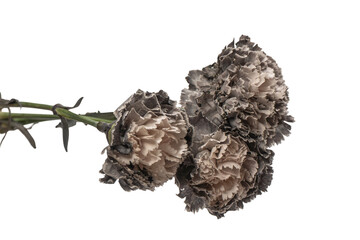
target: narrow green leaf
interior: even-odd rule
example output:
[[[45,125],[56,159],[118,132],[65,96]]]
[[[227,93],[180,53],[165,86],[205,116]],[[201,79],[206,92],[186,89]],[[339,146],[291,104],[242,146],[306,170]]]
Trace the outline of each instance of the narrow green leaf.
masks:
[[[62,127],[63,139],[63,143],[66,153],[68,150],[69,133],[69,127],[67,119],[61,116],[59,116],[61,121]]]
[[[29,142],[33,148],[36,148],[36,146],[35,142],[33,138],[27,129],[22,125],[15,122],[12,122],[10,123],[12,127],[19,130],[26,138]]]

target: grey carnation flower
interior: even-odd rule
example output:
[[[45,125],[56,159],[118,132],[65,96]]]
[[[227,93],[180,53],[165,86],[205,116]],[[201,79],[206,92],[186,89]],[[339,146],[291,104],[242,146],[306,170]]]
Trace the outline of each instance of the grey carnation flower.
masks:
[[[275,143],[280,143],[290,132],[291,127],[287,122],[294,122],[293,117],[288,115],[287,104],[289,100],[288,93],[288,89],[282,77],[281,70],[273,59],[265,54],[258,45],[251,42],[249,37],[242,35],[236,45],[233,41],[219,54],[217,62],[200,70],[190,71],[187,80],[189,84],[189,89],[182,90],[181,103],[190,117],[194,116],[201,112],[203,116],[216,125],[241,137],[246,141],[259,141],[263,143],[267,146],[271,146]]]
[[[249,144],[242,140],[241,138],[222,131],[200,114],[195,118],[189,118],[191,128],[189,142],[189,150],[186,155],[184,161],[179,167],[176,176],[176,182],[180,189],[179,197],[185,198],[186,210],[194,212],[205,207],[212,214],[219,218],[224,216],[227,211],[236,210],[243,207],[243,202],[248,202],[267,189],[271,182],[272,178],[272,170],[271,165],[273,154],[271,150],[263,151],[249,149],[254,147],[253,143]]]
[[[279,143],[290,134],[291,126],[287,123],[295,121],[292,116],[288,115],[287,104],[289,100],[287,87],[284,82],[280,69],[272,58],[268,56],[246,36],[241,36],[237,43],[232,42],[221,52],[216,62],[200,70],[190,71],[187,80],[190,88],[182,90],[181,104],[188,115],[190,124],[192,128],[192,140],[189,144],[189,152],[187,158],[178,170],[176,181],[180,189],[179,196],[185,198],[186,209],[190,211],[196,211],[201,208],[206,207],[211,213],[221,218],[226,211],[242,208],[244,202],[248,202],[267,189],[271,183],[273,170],[271,166],[274,153],[268,148],[275,143]],[[226,199],[215,193],[214,184],[201,183],[199,176],[205,163],[212,161],[218,166],[220,160],[212,157],[207,153],[203,153],[205,147],[210,139],[219,141],[215,147],[221,146],[226,148],[226,141],[222,142],[217,139],[219,129],[222,131],[221,135],[242,146],[246,146],[246,153],[239,150],[237,157],[238,163],[243,159],[252,159],[251,180],[242,182],[238,179],[244,179],[247,172],[240,172],[236,180],[241,188],[241,193],[233,189]],[[232,184],[226,186],[236,186],[235,182]],[[214,151],[208,148],[208,152]]]
[[[206,136],[205,143],[200,147],[198,152],[194,159],[196,168],[192,175],[190,184],[197,192],[206,197],[204,206],[213,214],[219,217],[223,215],[227,211],[237,206],[237,204],[247,196],[249,189],[255,185],[255,175],[258,169],[258,163],[251,155],[246,144],[242,141],[234,137],[219,130],[213,134]]]
[[[156,93],[144,92],[139,90],[119,107],[114,113],[117,119],[108,132],[108,136],[109,146],[106,148],[108,157],[103,165],[102,172],[106,175],[101,181],[107,183],[113,183],[118,180],[122,188],[127,191],[139,189],[146,190],[154,190],[155,187],[160,186],[175,175],[178,167],[183,159],[183,155],[187,150],[187,143],[185,139],[188,129],[187,122],[183,113],[176,108],[175,102],[170,100],[167,94],[163,90]]]

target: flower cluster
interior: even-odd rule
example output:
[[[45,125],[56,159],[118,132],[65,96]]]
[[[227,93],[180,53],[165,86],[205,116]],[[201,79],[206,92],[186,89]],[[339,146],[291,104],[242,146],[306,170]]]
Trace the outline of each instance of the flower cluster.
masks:
[[[179,197],[184,198],[187,210],[195,212],[204,207],[212,214],[220,218],[228,211],[242,208],[244,203],[248,202],[266,190],[271,183],[273,171],[271,166],[274,154],[269,147],[280,142],[291,133],[289,123],[295,121],[288,113],[287,104],[289,100],[287,87],[284,82],[280,69],[272,58],[268,56],[246,36],[241,36],[239,41],[230,43],[220,54],[216,62],[200,70],[190,71],[186,79],[189,84],[188,89],[184,89],[181,94],[180,109],[176,107],[176,103],[170,100],[166,92],[151,93],[140,90],[133,95],[113,113],[117,119],[106,132],[109,145],[107,149],[107,158],[101,171],[106,176],[100,180],[105,183],[113,183],[118,180],[122,188],[128,191],[137,189],[146,190],[153,190],[175,176],[175,180],[180,190]]]
[[[216,62],[200,70],[190,71],[186,79],[190,87],[181,91],[180,107],[162,90],[156,93],[146,92],[139,90],[112,113],[94,112],[83,114],[76,114],[70,110],[79,106],[83,98],[79,99],[72,108],[61,104],[49,105],[11,99],[7,100],[0,97],[0,133],[5,135],[0,141],[0,147],[8,131],[19,130],[35,149],[36,144],[25,125],[54,120],[61,120],[57,127],[62,129],[63,142],[66,152],[69,139],[69,128],[80,122],[93,127],[106,134],[108,145],[105,149],[107,157],[100,171],[104,175],[100,182],[113,184],[117,181],[124,190],[153,190],[174,177],[180,191],[178,196],[184,199],[188,211],[194,212],[204,208],[219,218],[229,211],[238,209],[266,190],[271,183],[273,171],[272,166],[274,152],[269,149],[273,144],[278,144],[289,134],[292,127],[288,124],[295,121],[288,113],[288,89],[284,82],[281,70],[273,59],[265,54],[258,45],[254,44],[248,36],[241,36],[238,42],[232,42],[221,51]],[[53,112],[52,114],[14,113],[10,110],[17,107],[34,108]]]
[[[189,118],[189,123],[193,130],[192,141],[189,145],[189,151],[186,162],[180,166],[176,177],[180,192],[179,196],[185,199],[187,211],[194,211],[206,207],[211,214],[222,217],[226,211],[242,208],[244,202],[248,202],[267,188],[271,183],[273,171],[271,165],[274,154],[268,147],[283,140],[284,136],[289,135],[291,127],[287,122],[293,122],[293,118],[288,115],[287,104],[289,99],[287,88],[282,77],[281,71],[274,60],[266,54],[246,36],[242,36],[236,44],[232,42],[221,52],[216,63],[208,66],[201,70],[190,71],[187,80],[190,88],[182,90],[181,103]]]

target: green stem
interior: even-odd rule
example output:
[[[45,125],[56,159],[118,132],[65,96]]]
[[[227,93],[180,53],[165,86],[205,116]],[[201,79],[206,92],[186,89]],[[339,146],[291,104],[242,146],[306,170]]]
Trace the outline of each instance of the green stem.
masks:
[[[59,119],[59,116],[55,115],[45,114],[39,114],[17,113],[11,113],[11,117],[13,120],[24,125],[46,121],[57,120]],[[57,108],[59,109],[56,109],[57,114],[66,118],[94,126],[96,127],[99,122],[107,123],[111,123],[114,121],[112,120],[104,119],[82,115],[78,115],[74,113],[65,109]],[[7,120],[10,116],[9,112],[0,112],[0,120]]]
[[[98,123],[101,121],[94,120],[88,117],[75,114],[68,110],[61,108],[56,108],[55,111],[58,115],[65,117],[65,118],[73,120],[96,127],[97,129]]]
[[[56,115],[44,114],[38,114],[18,113],[11,113],[11,116],[14,120],[19,119],[25,120],[23,119],[29,120],[40,121],[40,120],[44,121],[51,120],[56,120],[60,118]],[[84,117],[95,121],[108,123],[112,123],[114,121],[112,120],[104,119],[96,117],[94,117],[83,115],[77,115],[79,116],[84,118]],[[0,120],[7,119],[9,118],[9,113],[7,112],[0,112]],[[75,120],[77,119],[73,119],[71,120]],[[66,110],[69,112],[71,111]]]
[[[112,113],[102,113],[98,112],[100,113],[89,113],[85,115],[79,115],[93,120],[107,123],[111,123],[116,120]],[[53,110],[53,106],[45,104],[34,103],[30,102],[21,102],[14,104],[10,104],[9,107],[20,107],[33,108],[37,109],[48,110],[52,111]],[[50,118],[57,119],[59,119],[53,115],[52,114]],[[45,117],[45,115],[40,116],[39,114],[40,117]],[[24,116],[27,117],[31,117],[30,115],[28,116]],[[14,114],[11,115],[14,116]]]
[[[53,106],[49,105],[36,103],[26,102],[21,102],[14,104],[10,104],[9,107],[19,107],[34,108],[38,109],[49,110],[51,111]]]
[[[95,117],[93,117],[79,114],[81,115],[78,116],[89,118],[87,119],[91,119],[95,121],[107,123],[112,123],[115,121],[113,120],[106,119]]]
[[[14,118],[18,118],[35,119],[59,119],[59,117],[55,115],[43,114],[36,114],[18,113],[11,113],[11,117]],[[9,113],[7,112],[0,112],[0,119],[8,119],[9,117]]]
[[[47,118],[41,119],[35,119],[19,118],[13,118],[13,122],[14,121],[20,124],[25,125],[30,124],[34,124],[47,121],[56,120],[54,119],[45,119]]]
[[[17,121],[22,124],[26,124],[35,123],[52,120],[59,119],[59,115],[67,119],[73,120],[87,124],[97,128],[99,131],[99,126],[105,123],[112,123],[115,119],[112,113],[92,113],[88,115],[79,115],[72,112],[63,108],[59,107],[55,109],[56,115],[41,114],[30,114],[12,113],[11,116],[13,120]],[[19,107],[34,108],[38,109],[54,111],[54,107],[50,105],[28,102],[20,102],[18,103],[10,104],[9,107]],[[9,113],[0,113],[0,120],[9,118]]]

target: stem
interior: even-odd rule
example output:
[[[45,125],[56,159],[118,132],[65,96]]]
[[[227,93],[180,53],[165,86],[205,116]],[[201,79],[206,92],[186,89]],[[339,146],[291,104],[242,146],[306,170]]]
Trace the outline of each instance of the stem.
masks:
[[[11,113],[11,117],[15,120],[18,119],[22,119],[38,121],[43,120],[47,121],[48,120],[56,120],[60,118],[56,115],[44,114],[38,114],[18,113]],[[108,123],[112,123],[114,121],[112,120],[111,120],[95,117],[83,115],[80,114],[79,116],[87,118],[95,121]],[[9,113],[7,112],[0,112],[0,120],[9,118]],[[78,114],[72,113],[76,115]],[[66,110],[69,112],[71,111]],[[74,120],[76,119],[71,119]]]
[[[17,113],[11,113],[11,117],[14,118],[18,118],[35,119],[59,119],[59,117],[55,115],[43,114],[35,114]],[[7,112],[0,112],[0,119],[8,119],[10,114]]]
[[[111,112],[109,113],[102,113],[98,112],[100,113],[91,113],[83,115],[77,115],[79,116],[83,116],[86,118],[91,119],[95,121],[109,123],[111,123],[116,120],[116,119]],[[45,104],[34,103],[30,102],[21,102],[14,104],[10,104],[9,107],[22,107],[39,109],[52,111],[53,110],[53,106]],[[54,115],[48,115],[52,119],[57,119],[59,118]],[[45,115],[38,114],[38,115],[33,117],[38,117],[45,118]],[[28,118],[33,116],[28,115],[24,115],[24,117]],[[12,117],[15,117],[15,114],[12,114]],[[19,114],[18,117],[22,117]]]
[[[69,135],[69,123],[66,119],[75,121],[76,122],[81,122],[87,125],[91,125],[101,132],[106,132],[109,127],[109,123],[115,122],[115,116],[111,113],[88,113],[84,115],[76,114],[68,110],[76,107],[80,105],[82,98],[79,99],[73,107],[65,107],[59,104],[53,106],[49,105],[29,102],[5,101],[1,102],[1,95],[0,98],[0,133],[6,133],[10,130],[19,129],[24,135],[35,149],[35,142],[27,130],[24,125],[33,123],[33,124],[45,121],[56,120],[60,119],[61,120],[63,136],[63,141],[66,152],[67,150]],[[23,107],[39,109],[51,111],[54,114],[11,113],[10,107]],[[1,112],[2,108],[8,108],[8,112]],[[16,103],[8,104],[11,102],[15,102]]]
[[[55,115],[37,114],[27,114],[15,113],[10,115],[12,119],[23,125],[28,124],[52,120],[59,119],[59,116],[72,120],[86,124],[96,127],[99,131],[103,131],[103,130],[107,123],[113,123],[116,119],[112,113],[90,113],[83,115],[79,115],[72,112],[63,108],[59,107],[55,109]],[[50,105],[28,102],[17,102],[19,103],[9,104],[8,107],[23,107],[54,111],[54,107]],[[0,113],[0,119],[7,119],[10,117],[8,113]]]
[[[30,124],[34,124],[47,121],[54,120],[56,119],[45,119],[47,118],[41,119],[34,119],[18,118],[13,118],[14,121],[20,124],[25,125]]]
[[[101,121],[94,120],[88,117],[75,114],[76,113],[72,113],[72,112],[65,109],[59,108],[55,109],[55,110],[57,114],[66,118],[69,119],[84,123],[84,124],[88,124],[97,128],[98,124]]]
[[[38,114],[18,113],[11,113],[11,117],[13,120],[17,122],[25,125],[26,124],[36,123],[45,121],[58,120],[59,120],[59,116],[55,115],[45,114]],[[78,115],[69,111],[64,109],[58,108],[59,109],[56,109],[58,115],[65,117],[65,118],[73,120],[94,126],[95,126],[100,122],[107,123],[111,123],[114,121],[112,120],[104,119],[100,118],[87,116],[83,115]],[[10,116],[9,112],[0,112],[0,120],[7,120]]]
[[[26,102],[21,102],[14,104],[10,104],[9,107],[21,107],[34,108],[38,109],[49,110],[51,111],[53,106],[49,105],[36,103]]]
[[[91,119],[95,121],[107,123],[112,123],[115,121],[113,120],[105,119],[101,118],[88,116],[86,115],[81,115],[81,114],[78,116],[89,118],[87,119]]]

